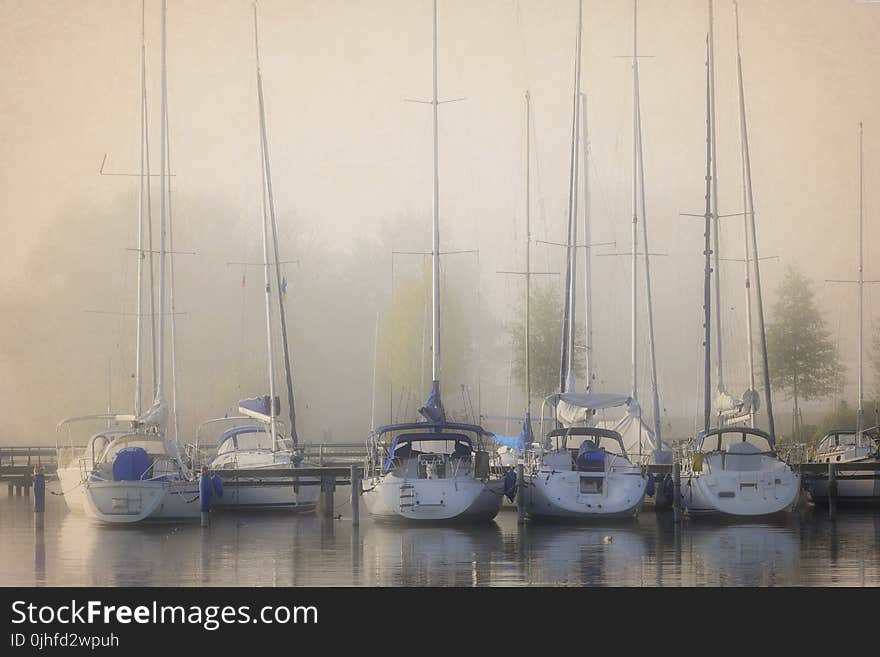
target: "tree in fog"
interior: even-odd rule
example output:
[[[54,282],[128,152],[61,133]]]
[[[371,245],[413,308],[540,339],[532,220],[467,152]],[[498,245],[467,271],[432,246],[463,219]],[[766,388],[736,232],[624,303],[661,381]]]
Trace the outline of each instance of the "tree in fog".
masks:
[[[399,277],[395,283],[390,307],[380,320],[380,349],[378,354],[379,368],[388,368],[392,393],[392,415],[397,421],[418,419],[417,409],[427,399],[432,379],[432,291],[430,259],[425,257],[419,272],[412,271]],[[470,383],[475,353],[465,311],[459,290],[445,275],[441,275],[441,388],[444,405],[449,419],[470,420],[468,404],[464,400],[461,386]],[[473,398],[470,403],[477,404]]]
[[[529,343],[531,388],[533,399],[541,399],[558,390],[559,386],[562,334],[563,299],[556,285],[545,283],[533,283],[530,294]],[[525,391],[526,366],[524,312],[523,304],[517,309],[517,318],[508,325],[507,329],[511,339],[513,356],[512,375],[521,389]],[[575,375],[582,380],[585,374],[585,366],[583,358],[578,358],[579,350],[575,350]],[[585,344],[585,331],[579,324],[575,332],[575,344]]]
[[[767,340],[771,383],[793,401],[793,414],[792,433],[794,438],[801,438],[799,402],[822,398],[833,393],[841,388],[844,370],[830,333],[816,303],[810,282],[795,266],[790,266],[778,291],[778,297],[773,309],[773,320],[767,327]]]

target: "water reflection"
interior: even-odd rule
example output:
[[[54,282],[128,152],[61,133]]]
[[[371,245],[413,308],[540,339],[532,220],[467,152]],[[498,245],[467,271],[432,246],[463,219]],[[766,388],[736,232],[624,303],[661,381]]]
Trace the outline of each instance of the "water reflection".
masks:
[[[800,559],[800,544],[796,528],[777,524],[733,524],[716,526],[694,522],[682,531],[683,544],[682,551],[687,553],[687,558],[690,568],[683,575],[683,585],[733,586],[765,586],[789,583],[796,580]]]
[[[448,526],[417,527],[389,523],[371,523],[364,541],[364,560],[369,566],[369,580],[364,584],[386,586],[478,586],[492,583],[493,569],[497,566],[503,551],[502,532],[496,523],[489,523],[464,527]]]
[[[0,540],[5,548],[0,561],[0,586],[103,586],[299,586],[473,586],[502,585],[635,586],[880,585],[880,515],[870,509],[840,510],[834,522],[824,509],[811,509],[778,523],[717,524],[703,519],[674,524],[670,513],[645,513],[628,523],[575,526],[528,523],[519,527],[516,512],[501,512],[493,523],[464,527],[419,527],[375,523],[365,516],[356,529],[348,517],[327,521],[316,515],[301,516],[287,513],[214,515],[208,529],[194,524],[112,527],[96,525],[81,515],[69,513],[59,497],[49,496],[43,526],[37,525],[29,499],[0,497]]]

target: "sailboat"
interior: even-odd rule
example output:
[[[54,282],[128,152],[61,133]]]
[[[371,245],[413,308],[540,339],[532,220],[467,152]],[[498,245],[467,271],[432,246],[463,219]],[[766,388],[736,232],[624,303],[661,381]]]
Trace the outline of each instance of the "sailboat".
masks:
[[[267,346],[268,396],[239,401],[240,416],[210,420],[199,427],[196,440],[205,426],[231,422],[235,424],[222,432],[206,464],[209,469],[233,473],[239,469],[267,469],[266,475],[260,478],[260,485],[252,478],[236,479],[213,504],[218,508],[255,509],[290,509],[302,512],[312,511],[316,508],[319,494],[317,477],[305,485],[291,485],[289,481],[279,480],[273,485],[271,479],[271,469],[295,467],[303,462],[296,430],[292,383],[280,270],[279,252],[269,163],[258,39],[257,9],[254,5],[254,27],[261,152],[262,186],[262,234]],[[273,346],[273,307],[269,234],[270,226],[273,249],[275,278],[279,294],[276,298],[280,316],[290,420],[290,437],[284,437],[282,423],[279,419],[280,399],[276,396],[275,365]]]
[[[739,26],[737,13],[737,62],[743,166],[744,212],[747,273],[750,261],[754,263],[757,306],[769,431],[764,431],[754,426],[754,416],[758,404],[740,405],[723,404],[723,400],[730,397],[723,388],[720,347],[717,358],[718,372],[717,427],[712,428],[711,377],[711,279],[713,251],[710,240],[715,219],[716,299],[718,295],[718,216],[713,200],[717,186],[714,162],[714,88],[713,15],[711,0],[709,4],[710,31],[707,43],[707,135],[704,246],[705,263],[704,270],[704,428],[694,440],[690,462],[686,463],[682,476],[681,504],[690,516],[713,515],[747,518],[772,515],[794,509],[800,493],[800,476],[777,455],[775,447],[775,431],[769,375],[752,191],[739,40]]]
[[[574,283],[576,263],[578,154],[581,44],[582,26],[582,0],[578,9],[569,196],[569,216],[559,393],[548,396],[541,407],[543,444],[532,444],[526,454],[523,495],[527,515],[537,519],[587,519],[636,516],[641,508],[647,488],[647,481],[641,467],[629,458],[621,436],[616,430],[593,426],[592,420],[597,410],[626,405],[633,414],[638,407],[634,397],[627,395],[593,392],[589,373],[586,392],[575,392],[574,361],[575,306]],[[544,434],[545,407],[548,403],[553,407],[556,427]],[[587,347],[588,369],[592,348],[588,313]],[[589,288],[589,264],[587,269],[587,312],[591,314]],[[589,262],[589,224],[587,211],[586,232],[587,258]]]
[[[56,445],[59,463],[57,474],[65,503],[71,511],[84,512],[83,481],[111,442],[129,433],[133,420],[142,414],[142,367],[143,289],[144,261],[149,262],[151,349],[153,392],[156,388],[156,336],[152,225],[152,207],[151,203],[146,80],[145,4],[142,0],[140,83],[141,87],[140,144],[139,183],[137,297],[136,301],[137,311],[134,413],[130,414],[115,412],[109,408],[103,413],[66,418],[58,423]],[[104,422],[106,427],[90,435],[85,445],[79,445],[75,439],[73,428],[82,424]],[[145,218],[147,222],[146,233],[148,241],[145,246]]]
[[[447,421],[440,389],[440,259],[438,147],[438,93],[437,60],[437,0],[433,1],[433,96],[430,102],[433,110],[433,223],[432,260],[432,388],[426,403],[418,409],[425,421],[386,425],[374,429],[368,440],[368,461],[363,483],[362,498],[369,513],[377,518],[398,519],[414,522],[456,522],[492,520],[499,511],[504,490],[504,480],[492,473],[485,441],[492,435],[479,425]]]
[[[656,464],[671,464],[673,451],[662,441],[659,390],[658,385],[654,333],[651,271],[644,178],[643,145],[641,123],[638,41],[638,0],[633,0],[633,100],[632,219],[630,259],[631,281],[631,397],[635,402],[628,405],[627,411],[622,417],[597,419],[594,423],[598,427],[612,429],[620,434],[631,460],[641,465]],[[639,399],[638,342],[639,331],[637,307],[638,287],[639,225],[642,233],[642,252],[645,278],[647,327],[653,411],[652,427],[648,425],[642,415]],[[586,278],[587,350],[587,385],[588,391],[593,377],[591,362],[592,348],[590,263],[591,257],[588,198],[585,204]],[[655,487],[659,491],[654,497],[655,506],[663,507],[671,503],[671,497],[665,494],[672,486],[663,486],[665,480]],[[584,158],[585,165],[584,184],[587,189],[587,145],[586,96],[583,101]]]
[[[863,391],[863,314],[864,294],[863,239],[864,225],[863,192],[863,125],[859,123],[859,248],[858,281],[832,281],[836,282],[857,283],[859,291],[858,390],[858,404],[855,429],[833,429],[824,436],[810,456],[809,461],[815,463],[880,463],[880,432],[876,426],[867,430],[864,426]],[[860,473],[843,471],[837,473],[837,500],[845,502],[880,502],[880,472]],[[828,479],[814,479],[807,482],[807,488],[815,501],[824,501],[828,499]]]
[[[173,239],[170,200],[167,188],[167,172],[170,168],[169,155],[166,65],[166,2],[162,2],[162,47],[161,160],[160,183],[161,203],[158,332],[158,345],[154,352],[157,365],[153,404],[145,412],[128,416],[116,415],[113,420],[129,425],[123,430],[106,435],[107,441],[100,451],[93,453],[92,460],[82,477],[83,509],[88,517],[107,524],[121,524],[152,520],[193,520],[199,518],[199,481],[180,455],[178,440],[174,329]],[[165,379],[164,374],[166,269],[169,273],[171,339],[173,423],[169,426],[169,409],[165,397]],[[172,257],[166,268],[167,255],[170,250]],[[174,436],[169,435],[169,428],[173,427]]]

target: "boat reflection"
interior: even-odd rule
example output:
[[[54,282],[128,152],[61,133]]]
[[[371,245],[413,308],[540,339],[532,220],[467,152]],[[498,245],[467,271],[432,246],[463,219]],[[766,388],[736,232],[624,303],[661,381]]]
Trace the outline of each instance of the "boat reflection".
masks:
[[[371,522],[362,526],[359,533],[363,536],[361,560],[362,584],[369,586],[479,586],[499,583],[493,580],[494,564],[501,559],[504,552],[503,534],[495,522],[451,527],[447,526],[415,527],[392,523]]]

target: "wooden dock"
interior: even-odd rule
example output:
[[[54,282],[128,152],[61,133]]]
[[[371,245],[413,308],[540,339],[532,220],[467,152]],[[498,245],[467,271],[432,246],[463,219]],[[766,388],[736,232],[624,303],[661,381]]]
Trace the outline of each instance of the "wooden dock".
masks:
[[[33,473],[35,467],[39,467],[46,476],[54,475],[57,465],[56,449],[52,447],[38,446],[16,446],[12,447],[0,447],[0,484],[7,483],[8,495],[29,496],[33,483]]]

